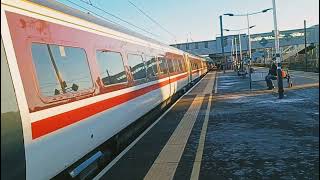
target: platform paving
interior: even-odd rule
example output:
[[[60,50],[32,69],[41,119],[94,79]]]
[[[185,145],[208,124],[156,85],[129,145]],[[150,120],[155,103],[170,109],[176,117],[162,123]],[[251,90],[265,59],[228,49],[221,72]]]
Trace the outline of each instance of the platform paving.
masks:
[[[277,90],[266,90],[265,82],[258,82],[253,85],[253,89],[249,90],[249,80],[238,77],[235,72],[228,71],[224,74],[212,72],[206,75],[192,91],[184,96],[174,107],[123,156],[106,172],[98,179],[134,179],[175,179],[179,180],[192,179],[210,180],[217,179],[319,179],[319,82],[315,74],[307,75],[308,80],[303,81],[304,74],[295,73],[300,80],[293,88],[285,89],[285,99],[278,99]]]
[[[247,85],[243,82],[246,80],[240,80],[232,73],[230,72],[224,75],[220,73],[219,80],[220,92],[215,97],[212,107],[210,119],[208,127],[204,152],[199,179],[319,179],[319,84],[310,87],[304,88],[302,79],[295,85],[296,89],[286,89],[285,98],[280,100],[276,89],[272,91],[265,91],[265,82],[262,82],[259,90],[259,84],[255,84],[255,91],[249,91]],[[314,84],[317,81],[308,80],[303,82]]]

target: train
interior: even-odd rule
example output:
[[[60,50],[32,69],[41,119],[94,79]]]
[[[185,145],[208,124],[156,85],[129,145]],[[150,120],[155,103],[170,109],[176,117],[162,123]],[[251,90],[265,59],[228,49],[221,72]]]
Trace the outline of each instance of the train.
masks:
[[[118,135],[122,131],[178,93],[191,86],[208,72],[208,65],[205,59],[180,50],[114,24],[90,14],[51,0],[1,0],[1,179],[25,179],[32,180],[53,179],[61,177],[84,179],[78,177],[94,162],[102,157],[106,156],[105,144]]]

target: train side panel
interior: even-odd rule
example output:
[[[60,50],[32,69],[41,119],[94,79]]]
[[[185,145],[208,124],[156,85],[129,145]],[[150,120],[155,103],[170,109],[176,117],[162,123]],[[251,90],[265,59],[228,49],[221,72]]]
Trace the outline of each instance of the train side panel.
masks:
[[[6,13],[1,6],[1,17],[8,21],[1,24],[7,36],[10,53],[8,59],[14,86],[17,93],[17,99],[21,115],[24,140],[26,172],[26,179],[49,179],[56,175],[145,114],[185,86],[192,80],[199,78],[202,73],[199,68],[193,71],[188,58],[186,62],[186,72],[177,72],[150,80],[146,78],[140,81],[135,81],[127,57],[128,53],[149,54],[156,57],[169,53],[155,46],[151,48],[144,44],[121,34],[111,34],[102,28],[85,27],[82,22],[78,24],[74,19],[56,12],[50,12],[50,9],[41,9],[44,13],[52,14],[47,16],[25,11],[21,8],[6,7]],[[35,61],[35,55],[32,49],[34,44],[50,48],[51,45],[57,46],[61,56],[66,56],[65,47],[79,48],[83,50],[89,70],[92,86],[79,92],[60,94],[49,97],[45,95],[39,87],[39,78]],[[124,73],[128,80],[124,83],[110,86],[104,86],[96,55],[99,50],[116,52],[122,55]],[[179,56],[183,55],[176,52],[170,52]],[[75,73],[78,66],[74,65]],[[16,2],[23,4],[27,2]],[[35,7],[24,7],[31,9]],[[50,157],[50,163],[47,162]]]

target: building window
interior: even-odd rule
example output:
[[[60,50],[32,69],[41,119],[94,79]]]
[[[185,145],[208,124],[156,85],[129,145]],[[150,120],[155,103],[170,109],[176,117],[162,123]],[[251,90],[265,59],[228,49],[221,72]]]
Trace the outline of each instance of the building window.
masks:
[[[62,46],[36,43],[32,43],[32,52],[33,60],[35,65],[36,71],[41,93],[45,96],[52,96],[66,93],[70,92],[74,92],[86,89],[92,88],[93,84],[88,63],[86,54],[84,49],[71,47]]]
[[[137,80],[146,78],[146,70],[145,65],[144,63],[141,55],[129,54],[128,55],[128,62],[130,69],[131,72],[133,76],[134,80]]]
[[[208,48],[208,42],[204,42],[205,48]]]
[[[146,61],[147,73],[148,77],[154,77],[158,75],[157,63],[157,59],[155,57],[147,56],[146,57]]]
[[[189,44],[186,44],[186,49],[189,50]]]
[[[195,45],[195,49],[199,49],[198,42],[196,42]]]
[[[179,45],[178,43],[177,48],[180,49],[181,47],[180,43]]]
[[[105,51],[97,51],[96,55],[100,71],[100,76],[102,81],[104,85],[109,85],[127,82],[127,78],[126,73],[124,67],[123,60],[121,54],[117,52]]]

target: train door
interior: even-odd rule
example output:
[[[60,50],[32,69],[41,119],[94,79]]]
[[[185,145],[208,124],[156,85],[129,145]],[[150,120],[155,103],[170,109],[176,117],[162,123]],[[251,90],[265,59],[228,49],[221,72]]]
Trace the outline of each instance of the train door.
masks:
[[[6,55],[3,43],[2,36],[1,38],[1,166],[1,179],[7,180],[12,179],[26,179],[26,172],[25,155],[23,134],[21,118],[16,98],[15,90],[14,89]]]

